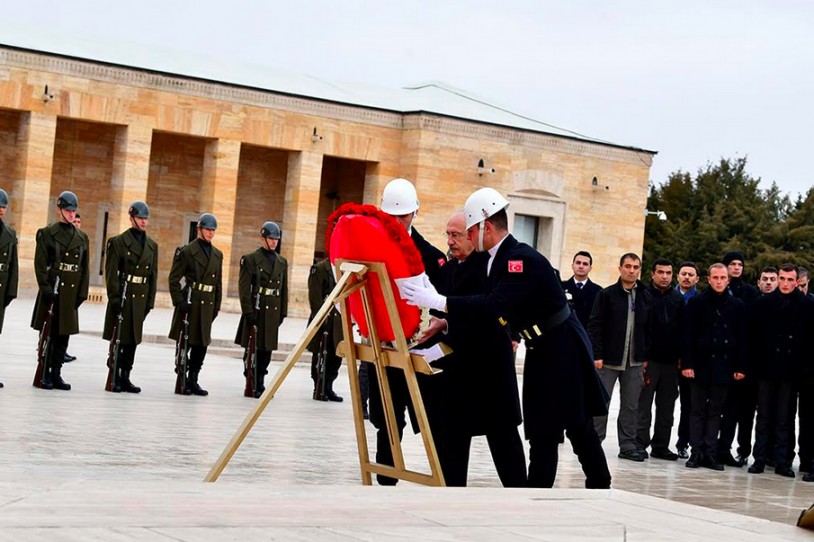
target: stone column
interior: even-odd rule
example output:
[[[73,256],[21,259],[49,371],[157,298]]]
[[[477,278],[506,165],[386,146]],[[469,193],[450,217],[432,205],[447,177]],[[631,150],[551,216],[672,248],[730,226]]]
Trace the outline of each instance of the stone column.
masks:
[[[18,251],[20,272],[20,287],[25,288],[37,288],[33,270],[33,262],[37,230],[54,220],[50,203],[51,181],[57,120],[57,116],[36,112],[21,114],[18,136],[18,160],[11,204],[13,210],[12,225],[18,233]]]
[[[223,284],[224,292],[229,291],[231,252],[232,240],[234,233],[234,220],[236,205],[238,175],[241,141],[219,139],[206,142],[200,200],[200,207],[202,211],[214,214],[218,221],[218,229],[213,242],[223,253]]]
[[[323,154],[315,152],[291,152],[289,156],[283,225],[282,253],[289,263],[289,315],[307,316],[309,312],[307,280],[313,260],[320,191]]]
[[[152,140],[152,126],[137,123],[131,125],[118,128],[116,132],[110,197],[112,204],[109,214],[107,238],[116,235],[131,227],[128,212],[130,203],[137,200],[145,201],[150,204],[147,199],[151,144]]]

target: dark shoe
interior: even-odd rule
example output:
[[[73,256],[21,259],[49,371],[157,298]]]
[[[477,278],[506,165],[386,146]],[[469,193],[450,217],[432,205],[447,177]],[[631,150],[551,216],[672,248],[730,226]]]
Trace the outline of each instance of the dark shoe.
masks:
[[[76,360],[77,359],[76,357],[71,355],[66,352],[64,356],[64,363],[69,363]]]
[[[801,473],[808,473],[812,472],[811,463],[807,462],[801,462],[799,469],[800,474]]]
[[[679,455],[673,452],[666,448],[662,449],[653,449],[650,455],[651,457],[671,461],[676,461],[679,457]]]
[[[733,457],[731,453],[726,453],[724,454],[719,454],[717,457],[717,462],[724,464],[727,466],[736,467],[741,467],[742,465]]]
[[[769,467],[775,467],[776,465],[774,461],[775,460],[768,459],[765,461],[765,465]]]
[[[333,402],[343,402],[343,397],[337,395],[332,389],[328,389],[325,394],[326,400]]]
[[[760,474],[764,473],[766,463],[760,460],[756,460],[748,469],[748,472],[752,474]]]
[[[685,467],[694,469],[699,467],[700,466],[701,458],[699,454],[693,453],[685,464]]]
[[[688,452],[686,448],[677,448],[677,455],[678,457],[683,459],[687,459],[689,456]]]
[[[645,450],[647,449],[637,449],[637,452],[644,457],[644,459],[650,458],[649,457],[649,453]]]
[[[136,394],[141,392],[141,388],[135,385],[131,382],[129,378],[130,374],[130,370],[122,370],[120,388],[122,392],[131,393],[136,393]]]
[[[802,478],[802,481],[807,482],[814,482],[814,472],[809,471],[811,472],[806,473]]]
[[[735,458],[735,462],[739,464],[735,465],[732,465],[740,468],[741,467],[748,465],[748,456],[738,455]]]
[[[208,396],[208,391],[200,387],[198,383],[198,378],[199,372],[190,370],[187,380],[187,387],[185,390],[185,395]]]
[[[725,471],[725,466],[719,463],[715,455],[708,455],[704,457],[701,465],[706,468],[717,471]]]
[[[779,465],[781,466],[776,466],[774,472],[778,475],[795,479],[796,475],[791,467],[787,465]]]
[[[0,382],[0,388],[3,388],[4,386],[2,382]]]
[[[71,389],[71,385],[67,383],[62,379],[61,374],[61,366],[54,366],[51,371],[51,383],[54,389],[68,391]]]
[[[628,451],[623,451],[618,454],[619,458],[633,461],[637,462],[641,462],[645,461],[645,457],[640,450],[626,450]]]

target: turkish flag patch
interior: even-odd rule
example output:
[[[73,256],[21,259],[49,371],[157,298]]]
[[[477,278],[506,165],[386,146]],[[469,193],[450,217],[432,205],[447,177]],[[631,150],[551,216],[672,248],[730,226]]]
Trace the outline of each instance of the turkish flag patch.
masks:
[[[510,260],[508,263],[508,271],[511,273],[523,273],[523,260]]]
[[[441,267],[446,263],[446,259],[442,258],[438,258],[438,263],[440,268]]]

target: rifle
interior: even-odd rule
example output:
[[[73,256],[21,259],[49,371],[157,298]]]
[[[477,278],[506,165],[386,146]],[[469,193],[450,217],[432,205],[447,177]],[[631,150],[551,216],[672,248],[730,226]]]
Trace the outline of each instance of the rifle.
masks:
[[[128,281],[125,280],[122,287],[121,296],[121,301],[119,313],[113,325],[113,332],[110,342],[107,363],[109,369],[105,386],[105,391],[117,392],[121,390],[117,383],[117,376],[121,337],[121,323],[123,320],[123,312],[125,305]]]
[[[260,303],[260,297],[259,278],[256,272],[255,277],[255,302],[253,308],[253,314],[254,320],[249,335],[247,346],[244,355],[244,369],[246,377],[246,385],[244,391],[244,397],[258,397],[256,388],[257,376],[257,347],[256,342],[258,329],[257,320],[259,315]]]
[[[48,308],[39,337],[38,344],[38,350],[37,367],[32,385],[39,388],[45,388],[44,380],[48,373],[48,361],[51,349],[51,332],[52,322],[56,300],[59,293],[60,277],[56,275],[53,290],[53,296],[49,304]]]
[[[182,328],[180,332],[176,343],[175,368],[177,374],[175,386],[175,394],[188,395],[186,383],[187,375],[187,371],[189,340],[189,310],[183,312]],[[187,297],[187,305],[191,307],[192,289],[189,287]]]
[[[327,401],[327,397],[325,395],[325,390],[326,384],[325,380],[326,366],[326,362],[328,354],[328,338],[329,334],[327,328],[322,334],[319,344],[318,350],[316,367],[317,377],[315,384],[315,395],[314,399],[323,401]],[[330,322],[330,315],[327,321],[325,322]]]

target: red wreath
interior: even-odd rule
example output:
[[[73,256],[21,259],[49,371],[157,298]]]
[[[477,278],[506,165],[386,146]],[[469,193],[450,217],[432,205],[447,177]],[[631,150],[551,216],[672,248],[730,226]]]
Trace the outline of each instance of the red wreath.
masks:
[[[408,305],[400,297],[394,280],[419,275],[424,272],[421,256],[404,227],[391,216],[382,212],[374,206],[346,203],[329,216],[326,237],[326,249],[333,263],[337,259],[383,262],[387,269],[405,337],[412,337],[418,330],[420,323],[420,310],[416,307]],[[373,302],[371,309],[376,322],[380,340],[391,341],[395,338],[376,275],[371,273],[370,291]],[[365,337],[370,336],[359,292],[349,296],[349,309],[359,327],[360,334]]]

